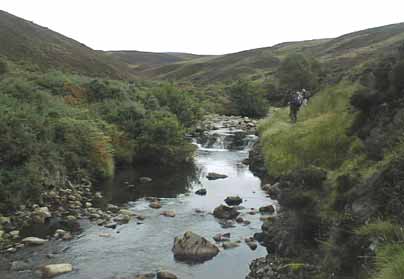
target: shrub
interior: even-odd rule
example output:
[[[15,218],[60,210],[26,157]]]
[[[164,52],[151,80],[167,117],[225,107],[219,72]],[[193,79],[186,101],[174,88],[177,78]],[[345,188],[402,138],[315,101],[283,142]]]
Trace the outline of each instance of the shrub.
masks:
[[[8,72],[8,65],[6,61],[1,59],[0,60],[0,76]]]
[[[316,60],[308,58],[300,54],[295,53],[287,56],[282,62],[279,68],[277,73],[279,80],[280,87],[284,89],[295,90],[299,90],[303,88],[311,90],[315,89],[318,85],[318,79],[321,69],[320,64]]]
[[[239,81],[227,88],[226,92],[231,102],[233,109],[233,113],[237,115],[253,117],[261,117],[266,115],[268,110],[268,103],[264,96],[264,94],[258,90],[259,89],[247,81],[239,80]]]

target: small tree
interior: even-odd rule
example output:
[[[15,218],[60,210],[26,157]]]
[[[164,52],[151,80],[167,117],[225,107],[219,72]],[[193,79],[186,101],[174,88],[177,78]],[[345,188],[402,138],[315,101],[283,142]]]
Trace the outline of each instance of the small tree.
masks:
[[[233,113],[243,116],[258,117],[265,116],[268,110],[268,103],[263,93],[258,90],[258,88],[247,81],[240,80],[226,89],[227,94],[231,102],[233,109]]]
[[[312,90],[317,87],[318,83],[318,77],[321,70],[321,65],[317,61],[313,59],[309,59],[304,56],[300,54],[291,54],[284,59],[279,67],[277,75],[278,75],[280,86],[280,88],[292,90],[298,90],[303,88]]]

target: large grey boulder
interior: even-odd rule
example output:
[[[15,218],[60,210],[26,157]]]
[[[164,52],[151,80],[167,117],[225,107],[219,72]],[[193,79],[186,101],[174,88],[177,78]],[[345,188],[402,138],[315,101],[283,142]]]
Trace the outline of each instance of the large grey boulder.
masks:
[[[223,219],[235,219],[240,213],[235,208],[226,206],[224,205],[220,205],[214,209],[213,214],[216,218]]]
[[[228,177],[227,175],[211,172],[210,173],[209,172],[207,176],[206,176],[208,180],[224,179]]]
[[[187,232],[181,237],[176,237],[174,241],[174,245],[172,249],[175,258],[179,260],[190,261],[203,261],[208,260],[216,256],[219,252],[218,247],[213,244],[206,239],[192,232]]]

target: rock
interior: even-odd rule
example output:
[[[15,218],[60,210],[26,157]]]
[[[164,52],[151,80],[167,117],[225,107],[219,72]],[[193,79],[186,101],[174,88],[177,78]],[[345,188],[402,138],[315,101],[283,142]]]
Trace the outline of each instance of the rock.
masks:
[[[31,264],[24,261],[13,261],[11,264],[10,270],[13,271],[22,271],[29,270],[33,267],[32,266]]]
[[[119,213],[124,215],[131,216],[135,216],[134,212],[130,211],[132,210],[124,209],[120,209]]]
[[[1,230],[0,231],[0,243],[2,241],[5,234],[5,231]]]
[[[204,188],[202,188],[198,190],[195,192],[195,194],[200,195],[206,195],[207,194],[207,190]]]
[[[148,274],[143,274],[137,275],[133,278],[135,279],[153,279],[155,278],[155,274],[153,273],[146,273]]]
[[[235,209],[234,208],[223,205],[220,205],[214,209],[213,214],[216,218],[223,219],[233,219],[237,217],[240,213]]]
[[[9,232],[10,237],[13,239],[18,239],[20,235],[20,231],[16,230],[12,230],[14,231]]]
[[[137,219],[141,221],[145,220],[147,218],[145,216],[138,214],[136,215],[136,219]]]
[[[46,220],[52,216],[48,208],[49,207],[41,207],[35,209],[32,214],[32,219],[34,223],[39,224],[44,224]]]
[[[225,201],[229,206],[235,206],[233,205],[237,206],[242,203],[242,199],[238,196],[230,196],[226,198]]]
[[[216,234],[213,238],[216,242],[220,242],[229,241],[230,239],[230,233],[223,233],[225,234],[218,233],[220,234]]]
[[[112,204],[108,204],[107,206],[107,210],[112,212],[113,213],[118,213],[120,210],[121,209],[117,206]]]
[[[269,206],[264,206],[259,208],[259,212],[262,213],[269,213],[271,214],[275,212],[275,209],[273,205],[267,205]]]
[[[18,250],[16,248],[12,247],[8,248],[6,251],[9,253],[14,253]]]
[[[172,218],[176,216],[176,212],[174,211],[164,211],[159,214],[167,217],[171,217]]]
[[[239,243],[235,242],[227,241],[228,242],[224,242],[222,245],[223,248],[226,249],[230,249],[239,247]]]
[[[93,206],[92,203],[88,202],[85,202],[85,207],[87,208],[91,208]]]
[[[144,183],[143,184],[152,182],[152,178],[148,177],[140,177],[139,179],[140,183]]]
[[[22,243],[29,245],[42,245],[49,241],[47,240],[35,237],[28,237],[23,239],[22,238]]]
[[[213,173],[215,172],[211,172],[205,177],[208,178],[209,180],[224,179],[228,177],[228,176],[223,174]]]
[[[109,223],[105,225],[104,226],[104,227],[112,229],[116,229],[116,228],[118,224],[115,222],[111,223]]]
[[[95,198],[98,199],[102,199],[103,197],[102,193],[100,192],[96,192],[94,195]]]
[[[220,224],[222,228],[227,229],[227,228],[231,228],[235,227],[235,222],[232,220],[225,219],[221,219],[219,222],[219,224]]]
[[[214,257],[219,253],[219,249],[213,244],[204,238],[192,232],[187,232],[181,237],[176,237],[174,241],[174,245],[172,249],[175,258],[179,260],[183,260],[202,261],[208,260]]]
[[[176,279],[179,278],[175,275],[171,273],[163,271],[161,271],[157,273],[157,279]]]
[[[237,217],[236,220],[237,223],[243,223],[244,221],[245,220],[241,217]]]
[[[154,209],[158,209],[162,207],[159,201],[153,201],[155,202],[151,202],[149,205],[149,207]]]
[[[69,232],[67,232],[63,235],[62,239],[65,241],[68,241],[73,239],[73,235]]]
[[[112,220],[120,224],[125,224],[129,223],[129,222],[131,218],[131,216],[121,214],[117,216]]]
[[[72,272],[73,270],[73,268],[71,264],[52,264],[44,266],[41,269],[43,278],[50,278],[66,273]]]
[[[108,238],[112,236],[110,233],[99,233],[98,236],[101,237]]]
[[[281,191],[279,187],[280,183],[278,182],[272,185],[268,184],[267,184],[263,186],[262,185],[262,189],[270,196],[270,198],[274,199],[278,199],[280,195]]]
[[[258,246],[256,240],[254,238],[250,237],[250,238],[245,239],[245,243],[248,245],[251,250],[256,250]]]

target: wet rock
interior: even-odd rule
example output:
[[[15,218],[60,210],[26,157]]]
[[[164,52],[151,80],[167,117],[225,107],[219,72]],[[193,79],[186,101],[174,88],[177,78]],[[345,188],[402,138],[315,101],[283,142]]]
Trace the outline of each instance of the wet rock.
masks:
[[[13,271],[24,271],[29,270],[33,267],[32,266],[30,263],[23,261],[14,261],[11,263],[10,270]]]
[[[236,220],[237,223],[243,223],[244,221],[245,220],[241,217],[237,217]]]
[[[223,219],[224,220],[220,220],[219,223],[220,224],[222,228],[227,229],[227,228],[231,228],[235,227],[235,222],[233,220]]]
[[[98,236],[101,237],[108,238],[112,236],[110,233],[99,233]]]
[[[9,232],[10,237],[13,239],[18,239],[20,236],[20,231],[16,230],[12,230],[14,231]]]
[[[259,208],[259,212],[262,213],[269,213],[271,214],[275,212],[275,209],[273,205],[267,205],[269,206],[264,206]]]
[[[105,225],[104,226],[104,227],[112,229],[116,229],[116,228],[118,224],[115,222],[111,223],[109,223]]]
[[[162,207],[159,201],[153,201],[155,202],[151,202],[149,205],[149,207],[154,209],[158,209]]]
[[[251,250],[256,250],[258,246],[256,240],[254,238],[250,237],[250,238],[245,239],[245,243],[248,245]]]
[[[138,214],[136,215],[136,219],[137,219],[141,221],[145,220],[147,218],[145,216]]]
[[[139,180],[140,183],[144,183],[143,184],[152,182],[152,178],[148,177],[140,177]]]
[[[206,176],[207,179],[212,180],[220,179],[224,179],[228,177],[227,175],[211,172]]]
[[[71,264],[67,264],[66,263],[62,264],[52,264],[44,266],[41,269],[43,278],[50,278],[66,273],[72,272],[73,270],[73,268]]]
[[[176,212],[174,211],[164,211],[159,214],[166,217],[170,217],[172,218],[176,216]]]
[[[280,195],[281,191],[279,186],[280,184],[279,182],[272,185],[271,184],[267,184],[263,186],[262,185],[262,189],[270,196],[270,198],[274,199],[278,199]]]
[[[224,242],[222,245],[223,248],[226,249],[230,249],[239,247],[239,243],[235,242],[227,241],[228,242]]]
[[[112,212],[113,213],[118,213],[120,210],[121,209],[117,206],[112,204],[108,204],[107,206],[107,210]]]
[[[41,207],[35,209],[32,214],[32,221],[37,224],[44,224],[46,220],[52,216],[48,208],[49,207]]]
[[[198,190],[195,192],[195,194],[200,195],[206,195],[207,194],[207,190],[204,188],[202,188]]]
[[[140,274],[135,276],[134,279],[153,279],[155,278],[155,274],[153,273],[149,273],[145,274]]]
[[[213,244],[204,238],[192,232],[187,232],[181,237],[176,237],[174,241],[174,245],[172,250],[176,259],[183,260],[199,261],[203,261],[208,260],[214,257],[219,253],[219,249]]]
[[[220,205],[214,209],[213,214],[216,218],[223,219],[234,219],[240,214],[235,208],[226,206],[224,205]]]
[[[119,212],[121,214],[129,216],[135,216],[134,212],[130,211],[132,210],[124,209],[120,209]]]
[[[125,224],[129,223],[129,222],[131,218],[131,216],[121,214],[117,216],[112,220],[120,224]]]
[[[220,234],[215,234],[217,235],[213,236],[213,238],[216,242],[220,242],[229,241],[230,239],[230,235],[231,237],[230,233],[223,233],[225,234],[218,233]]]
[[[230,196],[225,199],[226,204],[230,206],[237,206],[242,203],[242,199],[238,196]]]
[[[176,279],[179,278],[175,275],[171,273],[163,271],[161,271],[157,273],[157,279]]]
[[[22,239],[22,243],[29,245],[42,245],[49,241],[48,240],[35,237],[29,237]]]

